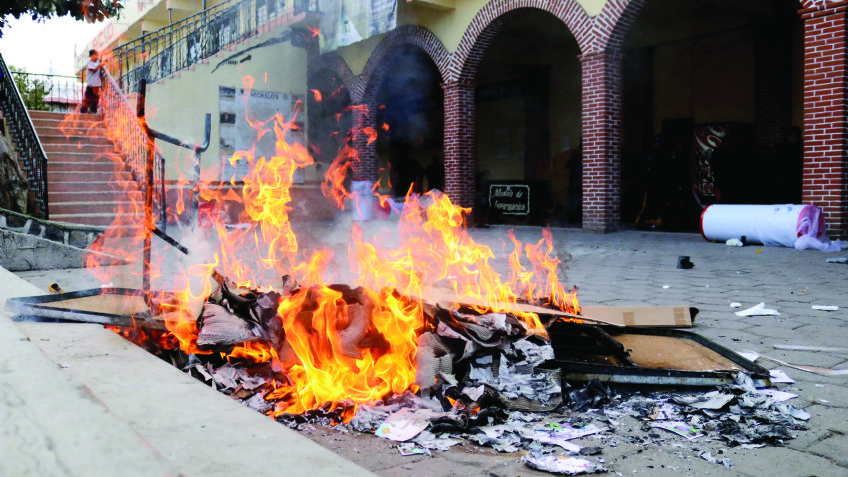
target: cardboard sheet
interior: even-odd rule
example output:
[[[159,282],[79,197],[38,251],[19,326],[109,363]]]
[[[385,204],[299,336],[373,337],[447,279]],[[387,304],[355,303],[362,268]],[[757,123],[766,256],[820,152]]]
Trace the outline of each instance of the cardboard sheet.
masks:
[[[653,327],[664,327],[685,328],[692,327],[694,321],[691,315],[689,306],[679,305],[681,306],[583,306],[581,314],[593,319],[607,323],[628,326]]]

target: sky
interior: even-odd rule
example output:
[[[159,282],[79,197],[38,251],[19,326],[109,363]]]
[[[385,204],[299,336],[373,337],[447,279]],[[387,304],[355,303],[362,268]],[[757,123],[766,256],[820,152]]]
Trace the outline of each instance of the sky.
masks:
[[[88,43],[105,25],[101,22],[92,24],[76,20],[68,16],[35,22],[28,16],[23,16],[17,20],[10,16],[9,23],[2,31],[3,35],[0,39],[0,50],[7,65],[23,68],[30,73],[56,74],[73,76],[75,51],[82,51]]]

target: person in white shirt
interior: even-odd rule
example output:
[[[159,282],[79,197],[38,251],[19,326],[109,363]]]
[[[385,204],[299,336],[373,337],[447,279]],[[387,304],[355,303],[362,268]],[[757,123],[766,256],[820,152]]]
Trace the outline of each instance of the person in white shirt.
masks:
[[[98,52],[92,48],[89,52],[89,60],[87,63],[85,71],[85,80],[86,86],[80,112],[83,113],[89,112],[96,113],[98,107],[101,85],[102,87],[101,74],[102,64],[99,60]]]

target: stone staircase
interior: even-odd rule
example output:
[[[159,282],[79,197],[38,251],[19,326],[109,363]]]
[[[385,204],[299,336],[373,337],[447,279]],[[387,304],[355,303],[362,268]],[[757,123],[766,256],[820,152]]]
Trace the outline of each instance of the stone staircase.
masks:
[[[48,181],[48,202],[51,221],[100,226],[107,226],[113,223],[120,210],[131,210],[132,201],[140,201],[141,193],[129,170],[124,164],[119,151],[106,134],[106,128],[99,114],[76,114],[67,122],[65,113],[30,111],[31,118],[48,159],[47,177]]]

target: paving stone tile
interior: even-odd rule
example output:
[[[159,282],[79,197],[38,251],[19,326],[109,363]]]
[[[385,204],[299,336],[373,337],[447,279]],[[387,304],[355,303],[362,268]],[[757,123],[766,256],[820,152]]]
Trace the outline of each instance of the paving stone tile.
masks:
[[[834,435],[814,444],[807,449],[809,453],[827,458],[845,468],[848,473],[848,436],[844,435]]]
[[[825,458],[783,447],[766,447],[733,458],[734,464],[733,470],[744,474],[761,477],[770,473],[784,477],[804,477],[817,476],[840,477],[848,476],[848,469],[840,466]]]
[[[821,428],[843,434],[848,434],[848,412],[845,408],[835,407],[829,404],[824,405],[820,404],[815,404],[805,409],[811,414],[810,426],[821,426]]]

